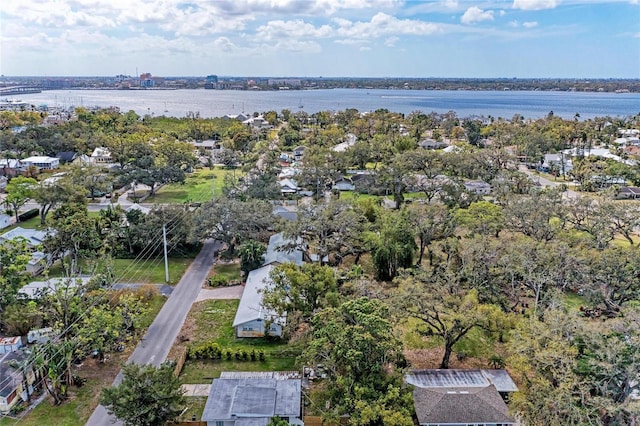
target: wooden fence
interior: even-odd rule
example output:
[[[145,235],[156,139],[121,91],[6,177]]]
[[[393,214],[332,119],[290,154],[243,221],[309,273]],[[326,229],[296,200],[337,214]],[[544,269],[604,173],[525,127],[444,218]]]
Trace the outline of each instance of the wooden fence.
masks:
[[[176,361],[176,365],[173,373],[175,377],[178,377],[180,374],[186,361],[188,353],[188,348],[184,348],[182,352]]]

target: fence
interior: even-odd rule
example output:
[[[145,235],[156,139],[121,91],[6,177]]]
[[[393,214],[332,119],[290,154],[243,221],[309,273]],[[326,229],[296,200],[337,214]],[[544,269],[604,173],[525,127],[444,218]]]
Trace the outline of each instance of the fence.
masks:
[[[176,365],[173,373],[175,377],[178,377],[180,374],[186,361],[188,353],[188,348],[184,348],[182,352],[176,361]]]

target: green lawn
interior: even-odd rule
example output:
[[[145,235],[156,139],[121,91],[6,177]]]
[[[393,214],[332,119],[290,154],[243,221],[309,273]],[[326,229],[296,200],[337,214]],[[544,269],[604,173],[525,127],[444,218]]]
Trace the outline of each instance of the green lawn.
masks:
[[[212,379],[218,377],[222,371],[279,371],[295,369],[295,359],[300,350],[276,339],[252,338],[239,339],[235,337],[232,324],[239,302],[238,300],[210,300],[194,304],[190,313],[187,322],[193,329],[190,340],[186,345],[195,345],[206,342],[214,342],[224,349],[253,351],[263,350],[265,354],[265,361],[254,361],[220,360],[216,361],[188,360],[184,366],[180,377],[181,383],[210,383]]]
[[[210,276],[216,276],[221,277],[230,282],[235,281],[239,281],[241,277],[240,272],[240,263],[229,263],[227,264],[221,264],[215,265],[211,272]]]
[[[201,169],[189,175],[183,184],[168,184],[159,189],[154,196],[148,198],[145,203],[157,203],[161,204],[193,202],[205,202],[211,200],[213,196],[218,197],[222,195],[222,189],[225,175],[235,171],[217,167],[212,170],[206,169]],[[236,168],[235,173],[239,176],[242,172]]]
[[[158,258],[147,261],[136,261],[136,259],[114,259],[114,271],[118,282],[165,284],[165,279],[164,258]],[[169,274],[169,284],[173,285],[178,283],[193,259],[189,258],[168,258]]]

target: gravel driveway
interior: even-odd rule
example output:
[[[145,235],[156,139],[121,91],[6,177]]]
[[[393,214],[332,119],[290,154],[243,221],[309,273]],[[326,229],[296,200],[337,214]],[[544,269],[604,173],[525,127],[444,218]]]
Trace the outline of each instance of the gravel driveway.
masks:
[[[244,288],[242,285],[237,285],[235,286],[215,288],[211,289],[205,288],[201,289],[195,301],[196,302],[205,300],[226,299],[240,299]]]

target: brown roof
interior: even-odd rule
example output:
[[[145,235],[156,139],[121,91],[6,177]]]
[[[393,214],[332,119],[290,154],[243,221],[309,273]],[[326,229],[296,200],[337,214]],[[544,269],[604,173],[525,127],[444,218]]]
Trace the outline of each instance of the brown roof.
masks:
[[[494,386],[490,385],[482,388],[415,388],[413,394],[415,410],[420,424],[444,424],[493,423],[506,424],[515,423],[514,419],[508,415],[508,408]]]

